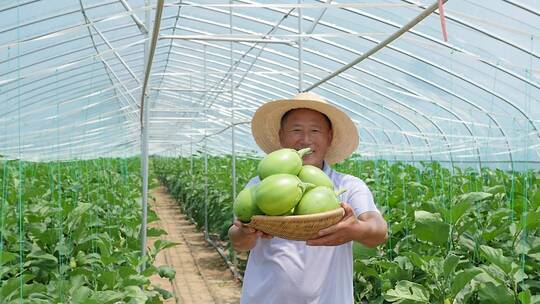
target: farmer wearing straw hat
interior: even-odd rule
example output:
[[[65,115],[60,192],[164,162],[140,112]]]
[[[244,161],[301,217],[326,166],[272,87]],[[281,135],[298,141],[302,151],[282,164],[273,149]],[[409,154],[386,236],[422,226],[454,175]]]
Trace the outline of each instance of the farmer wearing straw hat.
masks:
[[[270,236],[260,231],[245,227],[237,220],[229,230],[229,236],[235,249],[241,251],[250,251],[243,284],[241,303],[269,304],[326,303],[348,304],[353,302],[353,270],[352,241],[356,241],[366,246],[374,247],[385,242],[387,235],[387,225],[374,203],[373,196],[364,182],[356,177],[334,171],[329,165],[342,161],[354,152],[359,142],[357,130],[351,119],[341,110],[325,101],[318,95],[311,93],[300,93],[291,99],[271,101],[261,106],[256,112],[252,120],[252,133],[256,142],[264,152],[269,153],[281,148],[292,148],[297,150],[308,147],[314,151],[303,158],[303,163],[319,167],[331,178],[335,189],[345,188],[349,190],[340,196],[345,213],[344,218],[338,223],[320,231],[318,238],[306,241],[293,241]],[[259,182],[259,177],[254,177],[246,187],[253,186]]]

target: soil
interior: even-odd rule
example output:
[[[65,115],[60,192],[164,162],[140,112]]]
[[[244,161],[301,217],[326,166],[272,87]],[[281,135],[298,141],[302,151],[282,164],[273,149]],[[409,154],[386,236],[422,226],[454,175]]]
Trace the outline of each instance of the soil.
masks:
[[[214,303],[219,304],[240,303],[241,283],[236,280],[224,261],[216,250],[205,241],[203,232],[197,231],[195,227],[181,212],[179,206],[168,194],[165,187],[157,187],[150,191],[155,200],[149,200],[150,207],[157,213],[160,220],[149,224],[150,227],[160,228],[167,231],[168,235],[163,235],[158,238],[178,243],[179,245],[161,251],[156,258],[155,266],[168,265],[176,270],[176,277],[171,283],[168,279],[155,276],[151,278],[153,284],[171,292],[175,296],[163,303]],[[151,243],[157,238],[149,238],[149,247]]]

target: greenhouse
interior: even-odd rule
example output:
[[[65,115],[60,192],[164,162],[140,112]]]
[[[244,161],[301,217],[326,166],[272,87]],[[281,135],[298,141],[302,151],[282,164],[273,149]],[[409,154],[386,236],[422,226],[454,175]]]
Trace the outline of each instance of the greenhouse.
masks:
[[[12,0],[0,4],[0,303],[445,303],[540,303],[540,2],[531,0],[374,0],[341,2],[330,0],[233,1],[133,0]]]

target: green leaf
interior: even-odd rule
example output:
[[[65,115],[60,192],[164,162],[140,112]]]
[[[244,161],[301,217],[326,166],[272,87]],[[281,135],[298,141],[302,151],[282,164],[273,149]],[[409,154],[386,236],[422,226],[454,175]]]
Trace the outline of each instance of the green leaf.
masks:
[[[392,302],[407,300],[413,301],[421,303],[429,303],[429,292],[426,288],[419,284],[413,282],[407,281],[399,281],[394,289],[388,290],[384,296],[385,300]]]
[[[407,256],[413,265],[424,271],[426,270],[426,262],[421,256],[414,252],[408,252],[403,254],[405,256]]]
[[[50,254],[38,249],[39,250],[33,251],[27,255],[27,259],[38,260],[37,262],[41,262],[58,264],[57,263],[57,258],[54,256]],[[33,261],[29,261],[27,262],[31,262]]]
[[[132,285],[136,286],[140,286],[145,285],[149,283],[149,279],[148,278],[144,276],[139,274],[134,274],[136,275],[132,275],[128,276],[128,278],[123,280],[123,285],[126,286],[132,286]]]
[[[72,297],[71,299],[72,303],[86,303],[87,299],[88,300],[92,293],[91,289],[85,286],[80,286],[74,293],[73,291]]]
[[[10,299],[20,287],[21,279],[20,277],[14,277],[2,282],[2,284],[0,288],[0,299],[5,300]],[[34,277],[33,275],[23,275],[22,279],[22,283],[24,284]]]
[[[459,262],[460,258],[457,256],[451,253],[450,254],[449,253],[444,261],[444,263],[443,267],[444,271],[443,273],[445,278],[447,278],[451,275],[450,274],[454,272],[456,267]]]
[[[466,200],[463,200],[451,207],[450,212],[450,219],[449,219],[452,224],[456,224],[459,220],[467,211],[471,210],[472,203],[471,202]]]
[[[375,248],[370,248],[356,242],[353,242],[353,256],[355,259],[362,258],[362,259],[377,256],[378,250]]]
[[[519,299],[521,304],[531,304],[531,294],[530,290],[523,290],[525,291],[521,291],[518,295],[518,299]]]
[[[164,278],[164,277],[169,279],[170,280],[174,279],[175,277],[176,272],[175,269],[171,268],[172,267],[165,265],[161,265],[163,266],[159,266],[157,270],[160,277]]]
[[[173,294],[169,291],[158,287],[154,287],[154,291],[155,289],[165,300],[169,299],[173,297]]]
[[[0,266],[10,262],[18,258],[18,254],[13,253],[5,251],[3,251],[0,257]]]
[[[533,229],[540,228],[540,211],[532,211],[534,212],[530,212],[527,214],[526,223],[526,227],[529,229]]]
[[[136,286],[127,286],[124,290],[124,295],[130,299],[129,303],[136,303],[145,304],[148,299],[148,298],[145,293],[140,287]]]
[[[477,268],[468,268],[457,273],[454,278],[451,285],[451,298],[454,298],[469,282],[479,274],[483,272],[479,269]]]
[[[116,285],[117,285],[119,280],[119,276],[118,271],[111,271],[107,269],[100,271],[98,277],[97,277],[100,282],[101,282],[110,289],[114,289]]]
[[[66,220],[67,228],[68,226],[68,231],[71,231],[75,229],[80,223],[82,219],[86,214],[91,207],[92,209],[92,204],[88,203],[79,203],[76,208],[71,211],[68,216]]]
[[[147,236],[150,237],[158,237],[162,235],[167,235],[167,233],[166,231],[162,229],[154,228],[152,227],[147,230]]]
[[[179,244],[180,243],[177,243],[165,240],[156,240],[154,243],[154,251],[156,254],[162,250],[165,249],[173,247]]]
[[[486,189],[485,192],[489,193],[494,195],[500,193],[504,193],[506,192],[505,187],[504,185],[497,185]]]
[[[486,245],[480,245],[480,252],[481,250],[483,256],[491,263],[497,266],[501,269],[507,274],[511,274],[510,273],[512,269],[511,262],[512,262],[510,258],[504,256],[502,250],[503,249],[496,249]]]
[[[427,241],[435,244],[441,246],[446,244],[448,240],[450,229],[450,225],[442,221],[442,220],[439,214],[430,213],[425,211],[415,211],[415,226],[413,230],[419,240]]]
[[[472,203],[471,204],[493,197],[493,194],[484,192],[470,192],[460,196],[458,199],[461,201],[464,201]]]
[[[493,304],[491,303],[504,304],[514,304],[515,302],[511,291],[506,286],[502,285],[496,285],[490,282],[484,284],[480,287],[478,292],[478,296],[480,303]]]
[[[111,304],[115,303],[115,302],[123,299],[124,297],[123,293],[118,292],[109,290],[105,290],[107,291],[98,291],[93,294],[90,299],[91,301],[95,301],[101,304]]]
[[[515,268],[511,271],[513,272],[512,278],[514,282],[515,283],[519,283],[528,278],[528,275],[525,273],[523,269],[522,269],[514,263],[512,263],[513,268]]]

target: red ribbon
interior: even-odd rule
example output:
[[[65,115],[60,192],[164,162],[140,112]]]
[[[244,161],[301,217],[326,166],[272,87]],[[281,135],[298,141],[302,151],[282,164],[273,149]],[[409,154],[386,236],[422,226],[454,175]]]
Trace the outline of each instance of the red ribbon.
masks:
[[[444,40],[446,42],[448,41],[448,37],[446,29],[445,15],[444,12],[443,4],[442,0],[438,0],[438,6],[441,24],[442,31]]]

